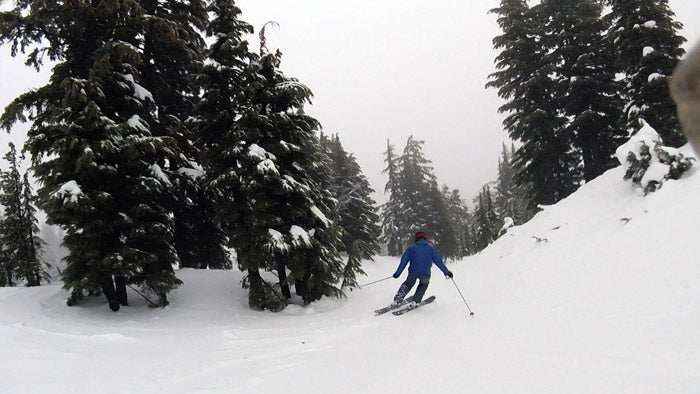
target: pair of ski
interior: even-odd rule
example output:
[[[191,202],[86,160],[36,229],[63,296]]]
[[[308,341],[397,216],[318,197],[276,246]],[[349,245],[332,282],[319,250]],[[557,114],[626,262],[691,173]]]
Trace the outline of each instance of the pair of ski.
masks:
[[[419,303],[413,305],[407,306],[412,300],[412,296],[404,299],[401,303],[394,305],[390,305],[379,309],[374,311],[375,315],[380,315],[392,311],[392,314],[397,315],[401,315],[411,311],[415,309],[428,304],[434,301],[436,297],[432,296],[426,298]]]

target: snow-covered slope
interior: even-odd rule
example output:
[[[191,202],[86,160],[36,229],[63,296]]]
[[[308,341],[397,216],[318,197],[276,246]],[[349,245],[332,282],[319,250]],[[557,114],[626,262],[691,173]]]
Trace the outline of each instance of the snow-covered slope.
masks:
[[[373,316],[372,310],[389,302],[401,281],[387,280],[350,293],[345,300],[324,300],[307,308],[292,306],[278,314],[249,311],[238,272],[182,270],[178,276],[186,283],[170,296],[171,306],[151,311],[137,295],[129,294],[133,305],[113,314],[100,296],[71,309],[65,306],[66,295],[59,284],[37,288],[0,288],[0,393],[163,393],[223,392],[260,393],[696,393],[700,390],[700,174],[689,174],[679,181],[668,181],[660,191],[643,198],[621,179],[624,171],[619,167],[599,177],[559,204],[547,208],[526,225],[514,228],[482,253],[449,266],[475,315],[471,318],[453,283],[435,272],[428,293],[438,296],[433,304],[402,316]],[[361,281],[366,283],[391,275],[398,261],[383,256],[364,265],[369,275]]]

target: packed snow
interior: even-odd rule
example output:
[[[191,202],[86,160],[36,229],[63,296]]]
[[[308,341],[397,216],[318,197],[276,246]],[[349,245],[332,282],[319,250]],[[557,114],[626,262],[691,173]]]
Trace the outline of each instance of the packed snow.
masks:
[[[697,255],[700,236],[700,177],[696,167],[677,181],[668,180],[660,190],[643,198],[630,183],[622,180],[625,168],[621,166],[584,185],[575,194],[555,205],[546,207],[527,224],[508,228],[506,234],[481,253],[447,265],[454,273],[454,282],[443,278],[435,268],[427,295],[436,295],[436,302],[401,316],[374,316],[372,311],[389,303],[401,280],[388,279],[348,293],[346,300],[324,299],[307,307],[291,305],[279,313],[250,311],[239,271],[179,270],[182,287],[170,294],[170,306],[152,310],[136,293],[130,293],[130,306],[111,313],[103,296],[89,298],[77,307],[65,306],[66,292],[59,283],[33,288],[0,288],[0,393],[166,393],[623,393],[700,393],[700,266]],[[363,264],[369,276],[358,279],[362,285],[391,276],[397,265],[397,257],[378,257]],[[455,286],[461,290],[475,316],[471,317]]]

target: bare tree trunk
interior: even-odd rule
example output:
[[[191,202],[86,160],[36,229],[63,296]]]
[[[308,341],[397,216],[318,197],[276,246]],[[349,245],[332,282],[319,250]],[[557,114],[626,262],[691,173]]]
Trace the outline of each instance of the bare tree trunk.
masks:
[[[120,309],[120,305],[117,296],[113,280],[111,276],[107,276],[103,281],[102,285],[102,289],[103,293],[107,299],[110,309],[115,312]]]
[[[123,277],[115,277],[115,283],[116,297],[119,303],[123,306],[128,306],[128,301],[126,289],[126,279]]]

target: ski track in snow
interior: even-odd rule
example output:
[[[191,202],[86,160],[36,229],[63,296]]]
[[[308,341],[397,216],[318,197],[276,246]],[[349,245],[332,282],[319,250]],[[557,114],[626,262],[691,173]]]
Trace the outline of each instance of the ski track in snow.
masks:
[[[319,301],[306,308],[294,305],[277,314],[249,310],[238,272],[181,270],[178,274],[185,284],[169,295],[171,305],[164,309],[148,309],[145,301],[130,291],[130,305],[117,313],[110,312],[103,297],[88,298],[77,307],[65,307],[66,292],[57,284],[35,288],[0,288],[0,393],[220,393],[419,393],[700,393],[700,266],[697,255],[700,229],[692,220],[700,219],[700,175],[692,174],[679,181],[667,181],[658,192],[642,198],[623,177],[623,168],[614,169],[588,184],[558,205],[547,207],[529,223],[512,229],[484,252],[449,265],[475,316],[471,318],[453,284],[435,270],[427,295],[437,295],[434,303],[402,316],[374,316],[372,311],[390,302],[401,281],[389,280],[347,293],[348,299]],[[369,274],[358,281],[366,284],[393,273],[399,259],[380,256],[362,266]]]

